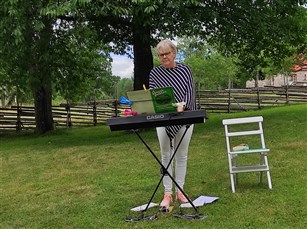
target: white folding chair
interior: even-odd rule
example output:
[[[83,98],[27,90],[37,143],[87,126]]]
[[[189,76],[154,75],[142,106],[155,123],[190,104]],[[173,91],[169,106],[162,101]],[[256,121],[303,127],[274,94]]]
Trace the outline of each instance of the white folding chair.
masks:
[[[263,129],[262,125],[263,119],[262,115],[255,117],[236,118],[230,119],[224,119],[223,123],[225,130],[226,143],[228,158],[229,169],[230,175],[231,187],[233,194],[235,191],[235,185],[238,181],[238,173],[255,172],[260,172],[259,177],[259,182],[263,181],[262,180],[262,173],[266,171],[268,185],[269,189],[272,189],[272,185],[271,181],[270,172],[267,155],[270,150],[266,148],[265,143]],[[256,154],[260,155],[260,160],[255,161],[251,160],[247,161],[250,163],[246,164],[239,163],[238,157],[242,157],[247,154]],[[246,147],[246,149],[236,150],[234,148],[234,144],[239,141],[243,141],[247,146],[250,144],[245,141],[251,141],[256,147]]]

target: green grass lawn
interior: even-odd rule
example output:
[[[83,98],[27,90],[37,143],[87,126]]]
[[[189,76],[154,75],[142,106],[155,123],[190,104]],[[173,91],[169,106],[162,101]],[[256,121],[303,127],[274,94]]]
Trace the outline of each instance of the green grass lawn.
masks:
[[[217,202],[199,208],[199,212],[208,216],[203,220],[187,220],[175,218],[171,213],[158,213],[158,219],[153,221],[125,222],[126,217],[139,216],[130,212],[130,208],[147,203],[160,177],[159,167],[153,157],[134,134],[126,131],[112,132],[105,126],[86,128],[61,129],[53,133],[42,136],[22,133],[0,134],[1,178],[0,215],[0,228],[262,228],[307,228],[307,149],[307,105],[294,105],[288,106],[234,114],[210,114],[206,124],[196,124],[190,148],[185,190],[192,199],[201,195],[216,196],[220,198]],[[263,184],[258,184],[258,173],[241,174],[235,193],[231,193],[224,133],[221,119],[228,118],[249,116],[262,115],[264,119],[264,129],[267,148],[271,149],[269,156],[273,189],[269,191],[265,178]],[[157,138],[154,130],[147,130],[140,133],[160,158]],[[159,203],[164,192],[161,185],[153,201]],[[159,208],[152,208],[147,213],[157,212]],[[178,212],[178,205],[175,203],[174,212]],[[193,213],[192,209],[184,211]]]

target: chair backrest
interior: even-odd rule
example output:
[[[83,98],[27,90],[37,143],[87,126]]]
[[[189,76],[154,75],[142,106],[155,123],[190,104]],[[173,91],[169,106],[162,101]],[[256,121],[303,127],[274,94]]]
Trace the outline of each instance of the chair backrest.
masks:
[[[266,149],[265,144],[263,130],[262,124],[263,120],[263,116],[256,116],[254,117],[235,118],[231,119],[224,119],[222,123],[223,123],[225,130],[226,139],[227,151],[230,152],[231,150],[229,137],[239,136],[254,135],[260,135],[261,144],[261,148]],[[230,130],[229,126],[233,125],[246,124],[251,124],[254,123],[258,123],[257,128],[253,127],[248,129],[237,131]]]
[[[261,122],[263,121],[263,117],[261,116],[258,116],[254,117],[249,117],[241,118],[225,119],[223,121],[223,125],[239,124],[250,123]]]

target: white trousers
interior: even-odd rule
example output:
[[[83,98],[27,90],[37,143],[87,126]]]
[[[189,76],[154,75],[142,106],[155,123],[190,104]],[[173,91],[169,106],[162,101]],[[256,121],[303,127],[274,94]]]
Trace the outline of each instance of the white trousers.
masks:
[[[182,190],[185,182],[185,180],[187,167],[188,149],[192,134],[194,125],[190,125],[178,149],[174,158],[175,166],[175,171],[173,168],[173,160],[168,169],[169,174],[171,174]],[[156,128],[160,146],[161,156],[163,166],[165,167],[167,166],[174,151],[177,147],[186,129],[185,124],[178,132],[172,141],[173,149],[171,149],[170,139],[166,133],[165,127],[160,127]],[[166,175],[163,179],[164,192],[171,193],[173,192],[173,185],[172,181],[170,177]],[[178,191],[178,188],[176,186],[175,191]],[[173,176],[173,169],[175,175]]]

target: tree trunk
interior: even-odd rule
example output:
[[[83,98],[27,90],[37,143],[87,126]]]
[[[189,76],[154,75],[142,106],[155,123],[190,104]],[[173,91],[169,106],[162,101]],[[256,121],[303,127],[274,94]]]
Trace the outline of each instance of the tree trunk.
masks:
[[[153,59],[151,50],[150,39],[150,29],[139,28],[134,29],[133,45],[134,55],[134,90],[142,90],[143,88],[143,83],[148,89],[149,85],[149,74],[151,70],[153,67]]]
[[[34,97],[35,111],[36,131],[37,133],[41,134],[45,133],[54,129],[52,111],[52,102],[51,87],[51,83],[41,85],[34,89],[33,93]]]
[[[44,18],[43,20],[45,27],[39,33],[39,38],[37,41],[37,45],[32,53],[33,53],[33,60],[30,72],[32,72],[32,78],[31,83],[34,100],[35,110],[36,132],[42,134],[54,130],[54,126],[52,112],[52,90],[51,83],[52,79],[51,69],[52,51],[51,42],[53,31],[53,24],[52,20],[48,18]]]

